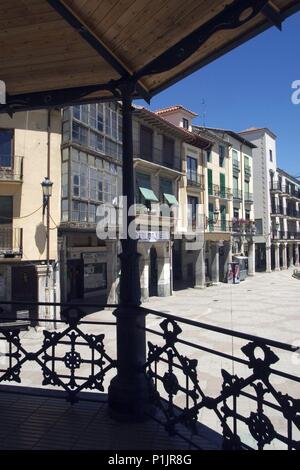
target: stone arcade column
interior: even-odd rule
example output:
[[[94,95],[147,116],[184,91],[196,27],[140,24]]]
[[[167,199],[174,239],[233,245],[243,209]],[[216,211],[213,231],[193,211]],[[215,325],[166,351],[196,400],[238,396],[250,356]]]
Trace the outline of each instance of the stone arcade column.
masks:
[[[205,270],[205,249],[204,247],[198,251],[198,256],[196,256],[195,271],[195,289],[204,289],[206,285]]]
[[[271,273],[272,272],[271,255],[271,244],[270,246],[266,245],[266,271],[267,273]]]
[[[299,248],[300,244],[298,243],[296,244],[295,245],[295,254],[296,252],[295,261],[295,267],[297,267],[297,269],[300,265],[299,254]]]
[[[211,242],[211,273],[212,281],[213,285],[218,285],[220,281],[219,276],[219,247],[218,242]]]
[[[288,246],[288,266],[290,267],[294,267],[293,253],[293,249],[294,245],[293,243],[289,243]]]
[[[248,276],[254,276],[255,274],[255,243],[251,240],[249,240],[248,243]]]
[[[166,297],[172,295],[171,288],[171,273],[169,245],[169,242],[165,242],[161,243],[157,243],[156,247],[157,255],[157,261],[158,283],[158,297]]]
[[[280,247],[279,243],[275,243],[274,245],[275,249],[275,271],[280,271],[280,251],[279,247]]]
[[[282,269],[287,269],[287,243],[282,243],[282,254],[283,264]]]

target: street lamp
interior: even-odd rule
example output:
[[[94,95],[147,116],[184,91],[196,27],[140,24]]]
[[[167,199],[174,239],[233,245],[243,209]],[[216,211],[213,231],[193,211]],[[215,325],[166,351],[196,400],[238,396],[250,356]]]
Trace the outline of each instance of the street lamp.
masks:
[[[43,216],[45,213],[46,207],[48,207],[49,203],[49,199],[52,195],[52,190],[53,182],[47,177],[45,177],[41,184],[43,193]]]

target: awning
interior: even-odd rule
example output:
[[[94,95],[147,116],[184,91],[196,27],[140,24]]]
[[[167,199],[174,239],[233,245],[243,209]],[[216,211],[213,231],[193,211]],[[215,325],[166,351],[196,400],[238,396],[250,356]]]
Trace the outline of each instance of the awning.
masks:
[[[300,9],[300,0],[223,0],[203,1],[187,0],[183,2],[178,0],[149,2],[132,0],[112,1],[85,0],[0,0],[1,12],[0,25],[0,79],[6,86],[8,108],[0,105],[1,112],[59,106],[81,101],[117,99],[116,88],[126,80],[136,83],[135,96],[149,99],[157,93],[274,25],[279,28],[286,18]]]
[[[171,194],[164,193],[164,196],[167,202],[171,205],[176,205],[178,206],[179,204],[175,196]]]
[[[159,201],[154,192],[150,189],[142,187],[139,187],[139,189],[141,192],[143,196],[146,201],[155,202],[159,202]]]

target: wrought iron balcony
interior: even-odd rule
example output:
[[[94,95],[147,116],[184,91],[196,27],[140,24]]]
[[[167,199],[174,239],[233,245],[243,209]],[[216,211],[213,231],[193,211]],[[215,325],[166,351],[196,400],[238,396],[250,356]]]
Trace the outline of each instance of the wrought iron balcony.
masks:
[[[235,159],[233,159],[233,171],[237,173],[241,172],[240,171],[240,164],[239,160]]]
[[[215,185],[210,185],[208,188],[208,192],[209,196],[210,196],[222,199],[231,199],[232,197],[232,192],[231,188],[229,188],[221,186],[214,184]]]
[[[7,257],[22,256],[22,250],[23,228],[13,228],[9,227],[1,228],[0,226],[0,257]]]
[[[0,181],[22,182],[23,178],[23,156],[12,156],[7,157],[7,156],[0,155]]]
[[[182,441],[181,448],[203,449],[204,442],[212,448],[237,450],[244,449],[270,449],[274,445],[291,450],[299,448],[299,386],[300,378],[288,365],[297,350],[296,346],[219,327],[140,307],[134,307],[139,315],[135,316],[135,331],[145,331],[147,350],[146,360],[141,365],[141,372],[148,384],[152,405],[148,423],[141,425],[149,430],[149,421],[159,423],[153,434],[161,435],[164,429],[172,436]],[[105,407],[106,395],[102,394],[107,390],[116,371],[120,365],[116,359],[116,322],[108,311],[99,313],[99,320],[84,313],[84,307],[113,308],[117,305],[71,305],[61,310],[61,319],[54,321],[41,318],[41,322],[49,327],[33,340],[20,334],[20,326],[12,324],[8,318],[1,314],[0,337],[2,355],[0,370],[0,393],[1,420],[8,423],[16,417],[13,407],[7,406],[10,396],[18,391],[18,400],[25,392],[27,407],[39,402],[39,412],[35,416],[36,423],[46,418],[41,403],[47,397],[47,409],[54,399],[56,423],[64,414],[64,426],[73,440],[59,435],[62,448],[74,448],[82,446],[80,422],[86,414],[79,413],[81,419],[76,420],[77,412],[85,407],[85,413],[92,409],[93,415],[88,417],[89,422],[99,422],[99,406]],[[34,433],[29,425],[25,428],[27,449],[41,439],[49,439],[49,432],[42,426],[34,427]],[[106,425],[117,430],[118,422],[106,418],[102,424],[104,436]],[[73,404],[74,413],[67,413],[63,401],[57,398],[64,398]],[[86,426],[90,447],[96,441],[90,437],[95,427]],[[191,341],[189,334],[190,329],[197,330],[197,342]],[[143,314],[148,322],[143,327],[138,319]],[[51,439],[58,430],[54,424]],[[207,382],[208,371],[214,380]],[[1,302],[4,307],[13,306],[7,302]],[[232,349],[232,338],[237,348]],[[51,420],[50,414],[45,411],[47,418]],[[133,307],[127,307],[131,314]],[[21,388],[29,385],[35,388]],[[3,399],[6,411],[4,416]],[[3,435],[7,432],[4,426]]]
[[[217,232],[215,233],[224,232],[231,232],[232,225],[231,222],[227,221],[219,221],[217,224],[209,223],[208,227],[210,232]]]
[[[244,174],[246,178],[250,178],[252,175],[252,171],[251,166],[247,165],[245,165],[244,170]]]
[[[288,230],[287,235],[288,240],[300,240],[300,232],[293,231],[289,231]]]
[[[204,179],[203,175],[200,175],[196,172],[191,170],[187,172],[187,185],[193,187],[197,187],[202,190],[205,190],[205,186]]]
[[[274,182],[270,184],[270,191],[275,192],[285,192],[285,186],[278,182]]]
[[[242,191],[237,189],[233,189],[233,199],[235,200],[242,201],[243,197],[243,193]]]
[[[244,195],[245,203],[249,204],[253,204],[254,200],[254,198],[253,193],[245,192]]]
[[[285,208],[284,210],[283,206],[277,205],[272,204],[271,209],[271,214],[274,215],[285,215]]]

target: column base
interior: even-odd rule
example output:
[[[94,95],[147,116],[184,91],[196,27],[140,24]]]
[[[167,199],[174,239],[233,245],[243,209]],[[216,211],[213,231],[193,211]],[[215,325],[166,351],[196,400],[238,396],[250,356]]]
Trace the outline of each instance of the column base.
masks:
[[[127,378],[123,380],[116,376],[111,382],[108,391],[108,400],[109,414],[112,419],[122,422],[142,422],[154,415],[155,411],[153,400],[153,391],[146,377],[147,376],[141,376],[135,383],[129,382]]]
[[[281,270],[281,268],[275,268],[275,272],[280,272]]]
[[[206,289],[206,286],[204,285],[198,285],[194,286],[194,289],[198,290],[202,290]]]
[[[255,273],[248,273],[248,277],[254,277],[255,275]]]
[[[212,286],[218,286],[222,283],[219,281],[215,282],[212,282]]]

